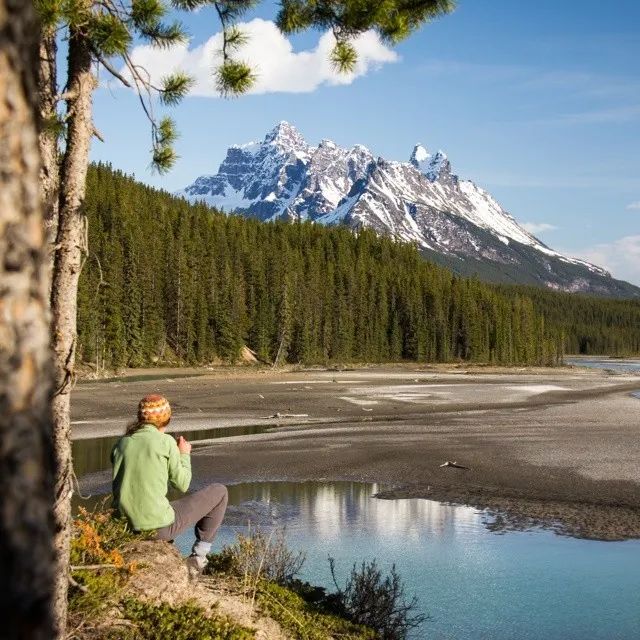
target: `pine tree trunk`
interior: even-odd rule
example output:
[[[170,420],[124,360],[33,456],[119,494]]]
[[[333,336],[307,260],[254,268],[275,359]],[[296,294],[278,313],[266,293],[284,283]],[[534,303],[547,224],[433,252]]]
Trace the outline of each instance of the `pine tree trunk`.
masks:
[[[53,546],[53,461],[50,407],[51,377],[45,251],[38,176],[40,166],[36,126],[37,110],[36,80],[38,31],[32,4],[23,0],[0,0],[0,476],[2,483],[0,496],[0,636],[9,639],[47,640],[53,636],[52,598],[54,561]]]
[[[40,46],[38,85],[38,92],[41,127],[39,142],[41,161],[40,181],[44,211],[44,218],[49,259],[49,281],[52,275],[54,256],[54,247],[57,233],[59,194],[59,155],[55,125],[57,102],[57,72],[56,57],[57,51],[56,34],[54,28],[46,28],[41,35]]]
[[[65,150],[61,169],[59,215],[51,299],[52,315],[52,340],[54,355],[55,390],[52,404],[54,425],[54,444],[57,466],[54,513],[56,526],[57,575],[54,606],[59,635],[64,632],[66,618],[72,484],[71,438],[70,429],[70,392],[75,379],[76,328],[78,283],[86,248],[86,219],[82,210],[92,134],[92,95],[97,82],[92,72],[92,57],[86,38],[70,29],[68,63],[69,75],[67,107],[68,125]]]

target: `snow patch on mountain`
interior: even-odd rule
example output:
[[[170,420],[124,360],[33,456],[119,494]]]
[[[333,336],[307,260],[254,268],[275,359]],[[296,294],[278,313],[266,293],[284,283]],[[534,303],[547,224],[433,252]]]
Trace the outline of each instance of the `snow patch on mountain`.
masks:
[[[178,194],[192,201],[199,200],[228,212],[235,212],[267,221],[286,219],[315,222],[326,225],[344,224],[356,230],[365,227],[451,258],[468,258],[530,270],[533,261],[538,272],[548,272],[547,285],[567,290],[589,291],[589,274],[607,279],[609,275],[604,269],[580,260],[565,256],[551,249],[524,228],[486,191],[469,180],[461,179],[453,173],[450,161],[443,151],[431,153],[421,143],[415,146],[407,162],[391,161],[375,156],[363,144],[346,149],[325,138],[316,146],[309,145],[295,127],[283,120],[260,141],[230,147],[216,175],[202,175]],[[574,266],[580,272],[569,280],[560,274],[560,263]]]

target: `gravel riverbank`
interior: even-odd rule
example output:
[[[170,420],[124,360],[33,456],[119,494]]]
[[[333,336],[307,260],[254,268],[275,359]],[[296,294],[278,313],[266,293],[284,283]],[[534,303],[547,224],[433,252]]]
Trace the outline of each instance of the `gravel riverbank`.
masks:
[[[166,394],[175,409],[171,432],[189,431],[197,446],[192,453],[195,485],[211,481],[238,482],[257,480],[354,480],[387,484],[386,498],[419,497],[468,504],[493,511],[495,528],[518,528],[541,524],[582,538],[613,539],[640,537],[640,402],[631,392],[640,390],[640,376],[576,369],[504,369],[404,366],[337,371],[318,370],[279,372],[244,369],[209,372],[197,377],[177,377],[178,372],[162,371],[149,378],[78,384],[73,397],[74,438],[91,438],[119,434],[133,415],[138,397],[153,390]],[[198,441],[196,430],[254,424],[266,426],[260,433]],[[93,490],[108,487],[108,474],[96,473],[82,483]],[[469,469],[439,466],[446,461],[454,461]]]

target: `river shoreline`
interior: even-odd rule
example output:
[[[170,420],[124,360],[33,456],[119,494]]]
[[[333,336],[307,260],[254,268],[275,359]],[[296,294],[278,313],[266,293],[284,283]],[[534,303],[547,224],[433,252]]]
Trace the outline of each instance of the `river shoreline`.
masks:
[[[609,540],[640,538],[640,444],[640,403],[630,392],[640,390],[640,376],[576,368],[532,369],[404,365],[338,371],[314,370],[279,372],[250,370],[207,372],[202,376],[181,379],[167,371],[152,379],[83,383],[73,393],[75,439],[120,434],[140,395],[153,391],[167,394],[174,408],[171,432],[190,432],[197,445],[193,451],[194,486],[210,482],[346,480],[382,483],[389,488],[381,498],[422,498],[474,506],[494,513],[492,526],[497,530],[544,526],[572,536]],[[251,424],[264,427],[256,433],[198,441],[197,430]],[[88,475],[82,486],[94,489],[109,482],[105,472]],[[449,459],[470,469],[439,466]]]

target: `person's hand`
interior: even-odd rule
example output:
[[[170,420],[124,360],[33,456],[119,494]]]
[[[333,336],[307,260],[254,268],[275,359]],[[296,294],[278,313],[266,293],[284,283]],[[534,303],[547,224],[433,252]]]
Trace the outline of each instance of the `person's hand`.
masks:
[[[181,454],[188,454],[191,452],[192,446],[183,436],[179,436],[177,440],[177,445],[179,450]]]

